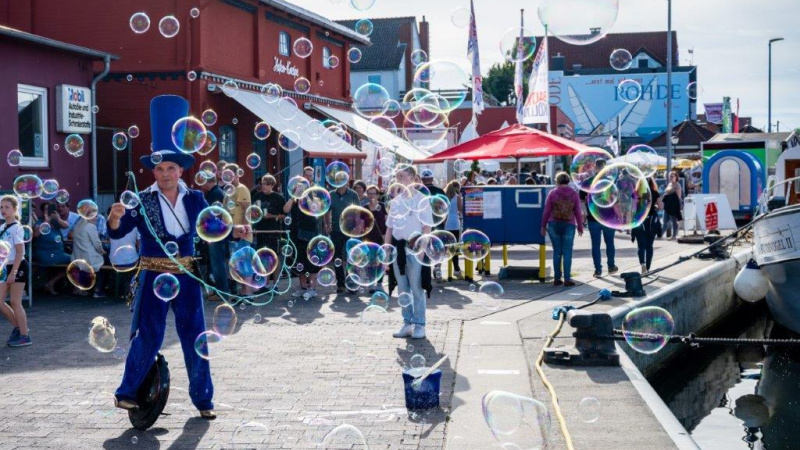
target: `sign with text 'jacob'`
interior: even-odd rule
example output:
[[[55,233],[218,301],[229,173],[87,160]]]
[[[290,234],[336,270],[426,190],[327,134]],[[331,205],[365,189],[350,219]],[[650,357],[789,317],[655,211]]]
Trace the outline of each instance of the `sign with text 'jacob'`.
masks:
[[[92,127],[93,114],[91,110],[91,92],[89,88],[69,85],[56,85],[57,132],[85,134],[91,133]]]

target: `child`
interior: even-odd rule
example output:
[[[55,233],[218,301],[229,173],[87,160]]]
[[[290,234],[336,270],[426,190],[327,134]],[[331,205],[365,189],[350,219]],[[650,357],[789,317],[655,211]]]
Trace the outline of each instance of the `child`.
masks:
[[[2,267],[0,275],[0,311],[11,323],[14,328],[7,343],[12,347],[20,347],[27,346],[32,344],[27,323],[27,317],[22,305],[22,295],[28,273],[28,264],[24,259],[23,230],[21,225],[18,211],[19,203],[16,197],[10,195],[0,196],[0,214],[4,222],[0,227],[0,240],[7,245],[0,244],[0,266]],[[4,300],[9,289],[11,294],[11,307],[7,305]]]

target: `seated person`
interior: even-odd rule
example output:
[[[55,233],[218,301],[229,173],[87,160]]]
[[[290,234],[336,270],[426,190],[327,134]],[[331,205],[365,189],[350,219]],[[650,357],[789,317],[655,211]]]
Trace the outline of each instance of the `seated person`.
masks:
[[[73,230],[73,247],[72,260],[83,259],[93,268],[97,276],[93,297],[98,298],[105,297],[103,291],[105,276],[100,270],[104,263],[104,257],[105,252],[99,237],[96,226],[96,217],[89,220],[82,218],[77,222]]]
[[[33,238],[33,261],[37,266],[47,268],[47,281],[44,288],[51,294],[56,295],[55,284],[65,277],[66,271],[62,268],[50,268],[56,266],[68,264],[71,260],[70,255],[65,252],[62,237],[59,231],[62,227],[69,228],[68,224],[59,217],[55,204],[49,202],[45,202],[40,205],[42,217],[35,222]]]

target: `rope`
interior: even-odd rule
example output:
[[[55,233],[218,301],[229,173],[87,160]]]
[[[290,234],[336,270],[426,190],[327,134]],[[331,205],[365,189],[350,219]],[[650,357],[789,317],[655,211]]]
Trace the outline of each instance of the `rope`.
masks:
[[[743,338],[701,337],[697,336],[693,333],[686,335],[667,335],[655,333],[648,333],[628,332],[618,329],[613,329],[613,335],[595,335],[588,333],[575,332],[572,337],[581,338],[592,338],[602,340],[607,340],[624,341],[632,338],[636,340],[653,342],[658,341],[665,340],[669,343],[680,343],[689,345],[696,344],[731,345],[750,344],[784,346],[800,345],[800,339],[775,339],[763,338],[759,339]]]
[[[544,345],[535,362],[535,368],[542,382],[547,389],[550,395],[553,408],[560,426],[561,431],[565,438],[566,444],[568,450],[574,450],[572,439],[566,424],[566,421],[561,411],[554,388],[550,383],[541,367],[544,359],[544,349],[551,345],[554,339],[560,332],[566,317],[565,313],[560,312],[558,322],[556,327],[546,338]]]

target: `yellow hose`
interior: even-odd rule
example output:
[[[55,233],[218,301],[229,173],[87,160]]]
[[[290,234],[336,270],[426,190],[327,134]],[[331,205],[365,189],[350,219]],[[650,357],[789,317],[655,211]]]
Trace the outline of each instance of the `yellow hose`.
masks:
[[[561,430],[564,436],[568,450],[574,450],[572,439],[566,425],[566,421],[560,409],[554,388],[550,383],[541,367],[544,359],[544,349],[548,347],[552,344],[553,340],[560,332],[566,317],[562,311],[557,325],[553,331],[547,337],[543,347],[535,363],[535,368],[542,382],[547,389],[551,398],[551,402]]]

